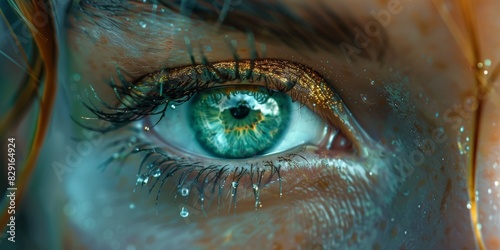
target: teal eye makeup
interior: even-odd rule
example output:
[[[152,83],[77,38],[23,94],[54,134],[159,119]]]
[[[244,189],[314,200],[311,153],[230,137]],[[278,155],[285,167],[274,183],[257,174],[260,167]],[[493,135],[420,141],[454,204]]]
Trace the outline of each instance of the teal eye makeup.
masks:
[[[290,110],[291,98],[283,93],[269,91],[264,88],[242,89],[216,89],[199,93],[190,101],[190,126],[201,146],[214,155],[223,158],[246,158],[261,154],[276,144],[290,124]]]

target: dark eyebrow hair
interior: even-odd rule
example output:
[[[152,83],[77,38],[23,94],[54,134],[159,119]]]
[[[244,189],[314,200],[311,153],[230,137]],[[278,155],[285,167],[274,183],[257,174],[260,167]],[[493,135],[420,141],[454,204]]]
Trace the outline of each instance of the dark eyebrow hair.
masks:
[[[247,33],[252,33],[256,39],[266,40],[277,40],[294,49],[301,49],[306,48],[313,51],[324,50],[336,53],[342,52],[339,49],[341,44],[347,44],[358,50],[356,55],[362,58],[374,61],[382,61],[388,46],[388,37],[382,27],[380,34],[374,38],[365,36],[370,39],[368,46],[361,48],[357,47],[355,27],[365,27],[361,24],[362,20],[356,19],[354,13],[347,13],[347,8],[342,8],[342,16],[329,7],[321,3],[313,7],[308,4],[301,4],[301,16],[286,6],[281,1],[249,0],[173,0],[159,0],[158,3],[173,12],[190,18],[219,25],[220,30],[237,30]],[[112,16],[121,13],[131,11],[130,4],[122,0],[80,0],[81,9],[85,11],[85,5],[89,5],[96,9],[103,11]],[[339,6],[339,9],[346,6]]]

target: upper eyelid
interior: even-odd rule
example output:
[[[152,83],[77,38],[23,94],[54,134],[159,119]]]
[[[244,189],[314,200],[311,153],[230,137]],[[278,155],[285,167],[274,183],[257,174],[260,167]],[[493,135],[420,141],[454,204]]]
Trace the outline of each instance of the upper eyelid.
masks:
[[[327,122],[339,128],[355,146],[358,156],[366,157],[376,148],[369,136],[364,132],[333,88],[319,73],[303,65],[289,61],[265,59],[263,60],[248,60],[212,63],[208,65],[194,65],[160,71],[147,76],[135,83],[130,83],[122,80],[122,85],[112,85],[116,93],[118,100],[126,107],[113,108],[109,105],[103,109],[97,107],[91,103],[87,108],[103,121],[109,122],[111,127],[103,132],[115,130],[132,122],[148,116],[157,114],[162,116],[155,124],[159,122],[164,117],[167,105],[178,104],[176,99],[172,99],[170,95],[180,99],[180,104],[188,100],[190,94],[220,84],[237,79],[246,79],[248,70],[257,78],[249,81],[260,81],[266,88],[289,92],[293,99],[305,98],[306,102],[300,101],[311,109]],[[199,83],[196,77],[202,77],[203,68],[221,69],[224,74],[228,74],[219,84],[210,77]],[[223,71],[230,71],[239,70],[239,77]],[[126,100],[130,100],[131,106],[124,105]],[[122,74],[118,70],[119,77]]]

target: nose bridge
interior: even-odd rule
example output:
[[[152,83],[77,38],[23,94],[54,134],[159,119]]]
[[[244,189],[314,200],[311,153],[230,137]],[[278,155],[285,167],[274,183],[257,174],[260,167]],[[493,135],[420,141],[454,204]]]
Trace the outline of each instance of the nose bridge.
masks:
[[[474,44],[475,61],[471,65],[476,70],[477,88],[476,94],[479,101],[476,123],[475,149],[469,179],[469,192],[472,204],[476,204],[471,208],[472,225],[476,233],[477,245],[479,249],[500,249],[500,129],[500,83],[497,78],[500,73],[500,38],[494,34],[500,33],[500,22],[496,15],[500,7],[500,2],[492,0],[482,0],[478,1],[464,0],[463,6],[470,6],[470,21],[474,22],[475,30],[474,34],[469,33],[468,38],[475,41],[470,43]]]

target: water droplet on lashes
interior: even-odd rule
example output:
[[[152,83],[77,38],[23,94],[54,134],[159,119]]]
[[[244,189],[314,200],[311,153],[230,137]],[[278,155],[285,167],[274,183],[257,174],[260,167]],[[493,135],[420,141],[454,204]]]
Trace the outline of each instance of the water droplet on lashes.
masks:
[[[375,85],[375,81],[373,80],[371,80],[370,84],[373,85]]]
[[[176,109],[176,107],[173,103],[171,106],[172,109]]]
[[[151,129],[147,126],[145,126],[144,129],[144,131],[149,131]]]
[[[156,178],[161,176],[161,170],[159,169],[157,169],[153,172],[152,176]]]
[[[255,191],[258,191],[259,189],[257,185],[255,184],[252,185],[252,186]]]
[[[466,208],[470,210],[471,209],[471,205],[472,204],[468,203],[466,204]]]
[[[237,188],[238,186],[238,182],[232,182],[232,186],[233,188]]]
[[[181,189],[181,195],[185,197],[189,195],[189,191],[190,192],[188,188],[184,187]]]
[[[143,175],[142,175],[138,177],[136,183],[136,185],[146,185],[148,183],[149,179],[150,178]]]
[[[143,21],[139,21],[139,24],[142,28],[146,28],[147,26],[147,24]]]
[[[180,212],[180,216],[184,218],[188,217],[189,215],[189,211],[184,207],[182,207]]]

